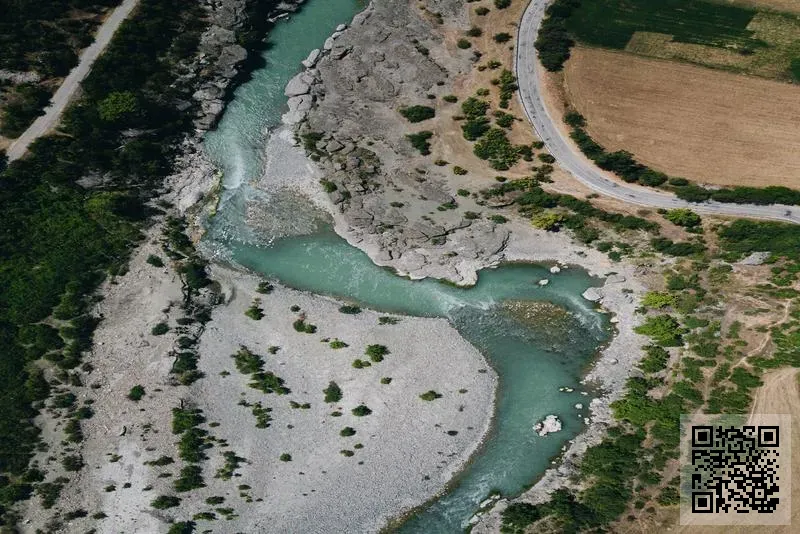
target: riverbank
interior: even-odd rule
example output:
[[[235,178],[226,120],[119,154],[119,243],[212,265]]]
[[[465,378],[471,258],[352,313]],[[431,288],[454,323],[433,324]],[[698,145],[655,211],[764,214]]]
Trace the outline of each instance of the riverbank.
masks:
[[[590,403],[589,427],[566,447],[559,464],[546,472],[533,488],[519,498],[529,502],[540,502],[556,488],[570,485],[569,476],[575,472],[575,464],[588,447],[598,443],[614,419],[609,406],[621,394],[647,340],[633,331],[641,320],[635,311],[646,288],[651,267],[610,261],[608,256],[578,243],[565,234],[537,230],[516,218],[504,225],[464,217],[463,213],[485,213],[486,207],[475,193],[482,181],[471,154],[466,155],[457,122],[454,135],[434,124],[433,157],[422,157],[406,145],[405,134],[421,128],[406,122],[396,109],[417,103],[434,106],[437,114],[453,115],[440,99],[462,87],[476,87],[469,54],[454,47],[455,33],[468,27],[466,8],[439,2],[445,24],[438,26],[408,4],[392,4],[391,9],[381,2],[373,2],[333,43],[334,52],[323,56],[305,75],[314,104],[297,130],[300,136],[314,134],[314,143],[307,147],[315,158],[320,158],[325,179],[334,184],[328,205],[337,233],[368,254],[376,264],[390,267],[411,278],[437,277],[464,285],[475,283],[477,270],[498,265],[501,261],[557,262],[562,265],[579,265],[595,276],[607,277],[603,288],[589,296],[614,317],[617,333],[583,379],[605,393]],[[475,527],[476,532],[499,531],[499,513],[507,503],[503,501]],[[433,161],[438,154],[445,154],[470,171],[464,177]],[[305,182],[305,193],[318,199],[320,189],[317,175]],[[512,169],[502,175],[513,178],[521,170]],[[413,74],[397,66],[416,65]],[[400,35],[392,29],[401,26],[407,30]],[[489,35],[501,27],[483,28]],[[458,205],[458,209],[440,209],[448,205]],[[420,45],[428,52],[419,55]]]

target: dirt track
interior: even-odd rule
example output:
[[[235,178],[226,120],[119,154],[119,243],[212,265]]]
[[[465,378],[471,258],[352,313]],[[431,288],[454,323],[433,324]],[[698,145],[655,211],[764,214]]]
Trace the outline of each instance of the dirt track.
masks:
[[[98,29],[94,42],[82,52],[77,66],[72,69],[52,98],[51,103],[45,110],[45,114],[37,118],[19,138],[11,144],[7,154],[9,162],[15,160],[23,156],[32,142],[48,132],[57,125],[63,112],[72,99],[79,88],[82,80],[88,75],[94,62],[106,48],[114,34],[120,25],[130,14],[137,5],[139,0],[124,0],[111,14]]]

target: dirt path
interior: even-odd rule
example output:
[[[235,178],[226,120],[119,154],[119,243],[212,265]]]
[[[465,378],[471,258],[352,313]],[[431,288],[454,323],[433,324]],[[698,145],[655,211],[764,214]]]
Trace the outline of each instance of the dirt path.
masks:
[[[93,64],[104,50],[120,25],[131,13],[138,4],[139,0],[123,0],[122,4],[117,7],[98,29],[94,42],[82,52],[78,65],[70,72],[53,96],[51,103],[45,110],[45,114],[37,118],[25,132],[11,144],[7,154],[9,162],[18,159],[23,156],[32,142],[48,132],[57,125],[63,112],[90,71]]]

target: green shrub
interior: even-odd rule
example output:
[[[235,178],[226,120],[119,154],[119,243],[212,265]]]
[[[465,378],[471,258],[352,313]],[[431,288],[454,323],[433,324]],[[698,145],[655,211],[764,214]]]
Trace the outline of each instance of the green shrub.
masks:
[[[497,214],[489,216],[489,220],[497,224],[503,224],[509,221],[508,220],[507,218],[501,215]]]
[[[291,454],[287,453],[283,453],[279,456],[279,460],[283,462],[288,462],[292,461],[292,457]]]
[[[469,190],[461,188],[457,190],[457,195],[460,196],[464,197],[468,197],[470,194]]]
[[[503,32],[495,34],[493,38],[495,42],[500,43],[505,43],[511,40],[512,36],[508,33],[506,32]]]
[[[339,312],[345,314],[357,314],[362,312],[361,308],[357,306],[351,305],[344,305],[340,307],[339,308]]]
[[[700,216],[691,210],[683,208],[668,210],[664,217],[671,222],[676,225],[688,228],[692,228],[701,224],[702,220]]]
[[[355,435],[356,433],[355,429],[351,427],[344,427],[340,432],[340,436],[345,437],[349,437]]]
[[[343,394],[341,389],[336,382],[330,381],[328,386],[323,390],[324,396],[324,401],[327,403],[335,403],[339,402],[342,398]]]
[[[507,170],[511,167],[516,164],[520,156],[518,148],[512,145],[509,141],[504,131],[498,128],[490,128],[476,143],[473,150],[474,154],[481,159],[488,160],[492,168],[496,170]]]
[[[435,109],[428,106],[416,105],[399,109],[399,113],[411,123],[415,123],[430,119],[435,117]]]
[[[367,405],[362,404],[352,409],[351,412],[354,416],[361,417],[370,415],[373,411],[366,406]]]
[[[168,324],[164,322],[160,322],[154,326],[151,330],[151,334],[157,336],[165,334],[170,330]]]
[[[504,9],[510,6],[511,4],[511,0],[494,0],[494,4],[497,9]]]
[[[245,346],[241,345],[239,350],[230,357],[234,359],[235,365],[238,371],[243,374],[252,374],[260,372],[263,370],[264,361],[261,357],[252,352]]]
[[[458,101],[458,97],[454,95],[450,94],[442,97],[442,101],[443,100],[448,103],[455,103]]]
[[[254,300],[250,307],[245,311],[245,315],[249,318],[256,320],[261,320],[264,316],[263,310],[260,306],[260,299],[254,299]]]
[[[84,464],[82,457],[78,455],[67,455],[62,460],[62,466],[66,471],[73,472],[79,471],[83,468]]]
[[[532,225],[537,228],[548,231],[557,231],[560,227],[564,220],[564,215],[551,211],[544,211],[534,215],[531,220]]]
[[[179,506],[181,499],[177,497],[173,496],[162,495],[150,502],[152,507],[159,510],[171,508]]]
[[[355,359],[351,364],[353,368],[358,369],[362,369],[366,367],[370,367],[371,365],[370,361],[366,361],[359,359]]]
[[[293,322],[293,326],[294,330],[298,332],[312,334],[317,331],[317,326],[309,323],[306,323],[304,319],[300,318]]]
[[[470,41],[466,39],[462,38],[456,42],[458,48],[463,49],[469,49],[472,45]]]
[[[489,8],[483,7],[479,7],[475,9],[475,13],[479,16],[484,16],[490,12]]]
[[[676,302],[676,297],[670,293],[651,291],[646,293],[642,300],[642,305],[648,308],[662,309],[666,307],[673,306]]]
[[[656,316],[648,316],[643,324],[634,329],[637,333],[651,337],[661,346],[682,346],[682,330],[678,321],[670,315],[665,314]]]
[[[179,476],[173,483],[175,490],[179,492],[184,492],[203,487],[205,486],[202,475],[202,470],[200,466],[194,465],[187,465],[182,468]]]
[[[427,131],[423,131],[413,134],[407,134],[406,137],[409,140],[413,147],[419,151],[421,155],[430,155],[430,143],[427,141],[433,136],[433,132]]]
[[[391,383],[392,382],[392,378],[390,377],[383,377],[380,379],[380,383],[383,385],[387,385]]]
[[[426,401],[432,401],[438,399],[442,397],[442,395],[433,390],[430,390],[418,396],[423,400]]]
[[[385,358],[383,357],[391,353],[386,346],[378,344],[373,344],[366,347],[365,354],[374,362],[380,362]]]
[[[473,26],[468,30],[466,31],[466,35],[470,37],[479,37],[482,35],[482,31],[479,27]]]
[[[274,286],[269,282],[265,281],[260,281],[256,290],[257,292],[263,294],[267,294],[271,293],[274,289]]]
[[[137,385],[132,387],[127,396],[131,400],[137,402],[141,400],[145,394],[145,389],[142,385]]]
[[[171,524],[168,530],[167,534],[192,534],[195,530],[195,523],[192,521],[182,521]],[[204,516],[203,519],[207,519]]]
[[[147,257],[146,262],[149,264],[156,267],[164,267],[164,263],[162,259],[158,256],[153,254],[151,254]]]
[[[453,174],[458,175],[465,175],[469,172],[467,170],[459,166],[454,166],[453,169]]]
[[[496,111],[494,114],[496,124],[501,127],[507,129],[512,127],[516,119],[513,115],[500,111]]]
[[[334,339],[334,340],[330,342],[329,346],[333,349],[340,349],[345,348],[349,346],[348,344],[338,339]]]

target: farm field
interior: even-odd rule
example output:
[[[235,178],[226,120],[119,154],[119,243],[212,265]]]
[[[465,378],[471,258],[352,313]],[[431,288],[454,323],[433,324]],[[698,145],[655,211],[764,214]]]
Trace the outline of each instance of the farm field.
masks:
[[[800,122],[800,88],[789,84],[732,74],[677,62],[645,58],[623,52],[577,46],[573,49],[572,58],[566,64],[564,79],[567,100],[586,117],[590,135],[609,150],[623,149],[632,152],[639,161],[674,176],[681,176],[707,184],[760,186],[775,185],[800,187],[800,139],[797,126]]]
[[[567,28],[580,42],[592,46],[624,50],[646,56],[680,60],[741,73],[750,74],[787,81],[800,81],[800,73],[792,74],[792,61],[800,62],[800,15],[773,11],[784,7],[780,0],[707,0],[589,0],[582,3],[567,20]]]

